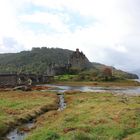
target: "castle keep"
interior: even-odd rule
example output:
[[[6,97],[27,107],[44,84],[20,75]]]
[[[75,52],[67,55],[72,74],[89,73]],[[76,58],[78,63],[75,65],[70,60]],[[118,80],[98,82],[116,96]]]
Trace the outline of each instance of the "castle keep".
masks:
[[[92,66],[92,65],[85,55],[84,56],[83,52],[80,52],[79,49],[75,49],[77,50],[71,54],[68,60],[68,63],[64,65],[59,65],[52,63],[53,64],[49,64],[47,71],[47,75],[52,75],[50,76],[55,75],[59,75],[67,73],[69,73],[70,69],[74,69],[81,70],[89,68],[93,67]]]
[[[87,58],[83,53],[84,52],[80,52],[79,49],[76,49],[76,51],[72,53],[71,57],[70,55],[69,64],[70,64],[72,68],[83,69],[85,69],[91,67],[91,64]]]

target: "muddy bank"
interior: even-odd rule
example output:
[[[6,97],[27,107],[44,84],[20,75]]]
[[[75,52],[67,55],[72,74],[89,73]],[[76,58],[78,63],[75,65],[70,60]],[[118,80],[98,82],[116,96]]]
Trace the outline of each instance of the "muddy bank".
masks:
[[[63,81],[65,82],[61,81],[56,82],[52,83],[56,85],[71,86],[88,86],[99,87],[97,86],[101,87],[99,86],[105,87],[109,87],[107,86],[113,87],[117,87],[115,86],[119,87],[117,86],[122,87],[135,87],[140,86],[140,81],[136,80],[138,81],[134,80],[121,80],[123,81],[108,82],[98,82],[92,81],[94,82],[88,81],[89,82],[83,81]]]
[[[54,98],[56,98],[52,104],[41,106],[43,107],[36,108],[33,110],[29,112],[24,114],[24,116],[22,113],[22,116],[20,116],[13,121],[5,122],[5,129],[0,129],[0,139],[2,140],[6,140],[6,138],[5,138],[7,134],[16,128],[23,125],[24,124],[32,121],[33,120],[34,120],[39,116],[49,111],[56,110],[59,108],[59,98],[56,94],[56,97]]]
[[[44,90],[48,90],[52,89],[52,87],[46,86],[45,87],[41,85],[34,85],[30,86],[24,85],[20,85],[22,86],[9,87],[11,86],[2,86],[4,87],[0,86],[0,92],[4,92],[13,91],[19,90],[24,91],[36,91],[34,90],[39,91]]]

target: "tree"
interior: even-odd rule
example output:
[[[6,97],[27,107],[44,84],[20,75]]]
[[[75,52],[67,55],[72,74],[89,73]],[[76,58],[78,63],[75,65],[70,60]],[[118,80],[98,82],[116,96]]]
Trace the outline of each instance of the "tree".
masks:
[[[103,77],[104,75],[105,80],[108,80],[112,78],[112,69],[108,67],[104,68],[103,73]]]

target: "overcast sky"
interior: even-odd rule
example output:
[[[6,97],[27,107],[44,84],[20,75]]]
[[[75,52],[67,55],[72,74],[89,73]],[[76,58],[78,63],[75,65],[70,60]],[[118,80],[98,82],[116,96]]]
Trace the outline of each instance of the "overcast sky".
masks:
[[[57,47],[69,49],[74,50],[78,48],[86,54],[90,61],[98,62],[114,66],[121,69],[131,71],[136,69],[140,69],[140,4],[140,0],[0,0],[0,53],[13,52],[18,52],[22,50],[29,50],[33,47],[39,47],[43,46],[50,47]]]

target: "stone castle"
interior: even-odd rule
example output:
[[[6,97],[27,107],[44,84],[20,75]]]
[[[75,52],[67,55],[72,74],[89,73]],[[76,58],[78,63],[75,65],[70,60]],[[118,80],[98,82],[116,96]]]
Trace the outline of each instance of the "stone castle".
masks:
[[[69,59],[69,65],[70,63],[71,67],[81,69],[85,69],[90,67],[91,65],[91,64],[87,58],[83,53],[84,52],[80,52],[79,49],[76,49],[76,51],[72,53],[72,54]]]
[[[71,69],[76,69],[81,70],[90,68],[92,65],[87,58],[83,53],[78,50],[80,49],[76,49],[76,51],[72,53],[69,59],[67,64],[63,65],[57,65],[54,63],[50,63],[48,67],[47,72],[45,75],[29,74],[19,73],[21,74],[0,74],[0,86],[8,86],[25,85],[32,84],[47,83],[53,80],[53,76],[56,75],[66,74],[70,72]]]
[[[47,75],[52,75],[50,76],[55,75],[59,75],[63,74],[68,73],[70,69],[76,69],[80,70],[87,69],[91,67],[92,67],[92,65],[90,61],[88,59],[83,53],[84,52],[80,52],[79,49],[76,49],[76,51],[72,53],[69,59],[67,64],[63,65],[59,66],[61,65],[57,65],[54,63],[49,64],[47,71]]]

